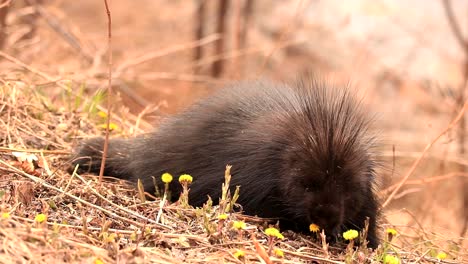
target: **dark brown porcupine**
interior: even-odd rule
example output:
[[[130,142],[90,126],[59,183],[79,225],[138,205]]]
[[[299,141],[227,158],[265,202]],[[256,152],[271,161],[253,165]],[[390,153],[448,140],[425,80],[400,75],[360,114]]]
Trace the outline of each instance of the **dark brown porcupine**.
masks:
[[[241,185],[239,201],[245,214],[279,219],[281,228],[308,233],[309,224],[314,223],[325,229],[327,236],[336,236],[346,229],[363,229],[366,217],[371,218],[368,233],[369,246],[376,248],[378,241],[376,230],[376,219],[378,215],[378,201],[374,193],[376,161],[374,151],[375,140],[369,130],[369,119],[352,94],[345,89],[334,89],[323,82],[311,78],[300,81],[293,85],[277,84],[266,81],[247,81],[230,85],[211,96],[195,104],[182,113],[168,119],[156,131],[131,139],[112,139],[109,143],[109,151],[104,174],[136,182],[140,178],[147,192],[154,193],[153,175],[163,189],[160,177],[165,171],[175,175],[187,173],[194,177],[189,196],[189,202],[194,206],[202,206],[209,195],[216,203],[221,194],[221,186],[224,181],[224,171],[227,164],[233,164],[231,186]],[[77,151],[75,165],[80,163],[81,171],[99,172],[103,142],[103,138],[94,138],[81,144]],[[175,201],[182,189],[179,184],[172,182],[170,186]]]

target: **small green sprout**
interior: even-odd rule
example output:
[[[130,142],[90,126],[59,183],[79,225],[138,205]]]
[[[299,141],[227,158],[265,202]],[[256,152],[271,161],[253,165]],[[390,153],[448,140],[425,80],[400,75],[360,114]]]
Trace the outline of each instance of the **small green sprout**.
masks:
[[[136,232],[132,232],[129,237],[130,241],[137,241],[138,235]]]
[[[146,202],[146,198],[144,188],[144,186],[141,180],[142,179],[138,179],[137,184],[137,188],[138,194],[140,198],[141,202],[145,203]]]
[[[102,232],[101,234],[102,240],[103,242],[108,243],[115,243],[117,235],[114,233]]]

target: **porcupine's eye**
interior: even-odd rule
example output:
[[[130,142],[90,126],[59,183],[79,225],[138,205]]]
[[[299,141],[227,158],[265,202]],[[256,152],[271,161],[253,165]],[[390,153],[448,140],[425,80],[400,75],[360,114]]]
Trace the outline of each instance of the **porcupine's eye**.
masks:
[[[306,192],[316,192],[320,190],[320,187],[318,183],[313,181],[304,181],[301,183],[303,187]]]
[[[305,189],[306,192],[313,192],[315,188],[312,186],[306,186]]]

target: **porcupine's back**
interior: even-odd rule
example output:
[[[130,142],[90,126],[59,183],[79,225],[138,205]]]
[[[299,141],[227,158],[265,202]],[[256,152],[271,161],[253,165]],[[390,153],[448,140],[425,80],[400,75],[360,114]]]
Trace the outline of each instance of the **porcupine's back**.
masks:
[[[106,160],[106,175],[136,181],[139,177],[143,181],[146,191],[154,192],[154,185],[151,176],[159,178],[162,173],[167,172],[176,175],[184,173],[189,173],[195,178],[190,191],[195,194],[199,188],[209,192],[219,192],[221,184],[224,180],[224,171],[227,164],[233,165],[233,172],[256,166],[251,157],[260,157],[262,149],[269,143],[271,134],[262,124],[272,128],[277,126],[274,119],[279,109],[285,113],[293,101],[297,99],[291,88],[287,86],[266,81],[246,81],[232,84],[221,89],[213,95],[201,100],[188,108],[184,112],[168,118],[154,131],[129,139],[112,139],[109,144],[109,154]],[[77,152],[79,157],[87,157],[80,159],[81,170],[98,173],[104,140],[100,138],[93,138],[80,143]],[[198,206],[206,200],[206,194],[191,200]],[[244,184],[249,182],[252,177],[244,173],[235,178],[246,178]],[[174,183],[175,195],[177,199],[178,184]],[[203,186],[197,187],[202,184],[202,180],[198,181],[198,177],[203,177]],[[91,156],[94,162],[89,162]],[[254,168],[259,171],[263,168]]]

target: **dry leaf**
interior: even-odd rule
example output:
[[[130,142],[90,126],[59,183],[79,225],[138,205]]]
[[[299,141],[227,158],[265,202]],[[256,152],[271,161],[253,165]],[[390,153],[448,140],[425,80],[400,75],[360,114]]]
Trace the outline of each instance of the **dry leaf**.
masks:
[[[25,152],[12,152],[12,155],[17,158],[18,161],[23,162],[27,161],[29,163],[33,163],[34,161],[38,161],[38,157],[34,154],[30,154]]]
[[[13,185],[13,196],[16,201],[19,202],[23,203],[25,205],[29,205],[32,201],[34,197],[34,190],[33,185],[31,182],[21,181],[16,181]]]
[[[19,169],[20,169],[29,174],[36,176],[40,176],[42,173],[35,168],[40,167],[39,164],[44,165],[44,160],[41,158],[40,160],[35,154],[31,154],[24,152],[12,152],[12,154],[18,161],[17,163],[13,163],[12,165]]]

